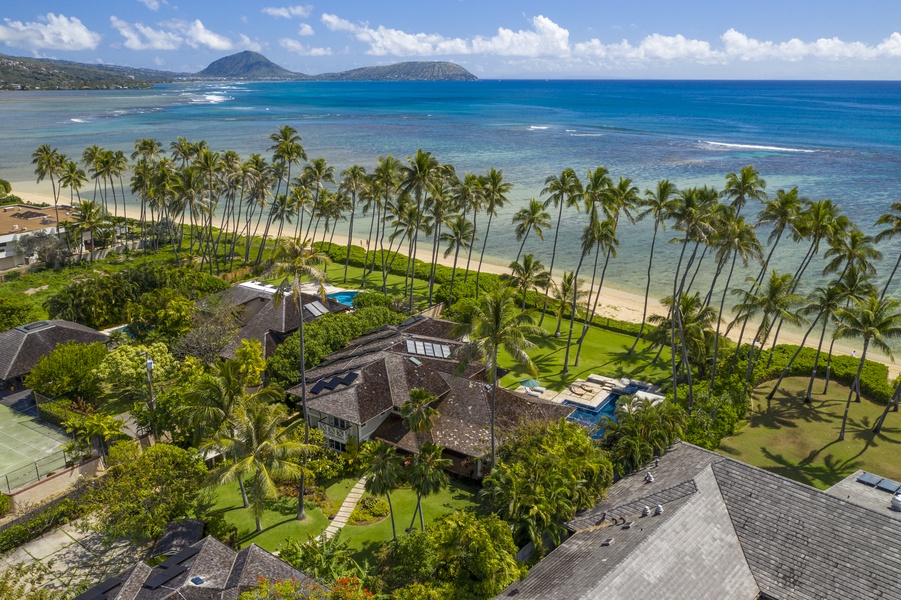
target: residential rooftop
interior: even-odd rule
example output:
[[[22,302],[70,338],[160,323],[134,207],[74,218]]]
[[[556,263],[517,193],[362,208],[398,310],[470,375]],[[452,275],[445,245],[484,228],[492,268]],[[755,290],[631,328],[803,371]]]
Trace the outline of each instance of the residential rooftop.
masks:
[[[24,234],[45,229],[56,224],[56,210],[52,207],[45,208],[27,205],[11,205],[0,207],[0,236],[14,234]],[[59,220],[63,221],[70,218],[72,209],[68,206],[59,206]]]

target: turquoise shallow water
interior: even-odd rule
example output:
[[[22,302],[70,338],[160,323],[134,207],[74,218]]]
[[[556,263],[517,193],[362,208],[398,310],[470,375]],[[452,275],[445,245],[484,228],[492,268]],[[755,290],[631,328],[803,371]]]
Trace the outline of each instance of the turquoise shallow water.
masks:
[[[487,256],[510,260],[519,248],[509,228],[509,217],[531,197],[539,195],[545,177],[572,166],[579,174],[603,164],[615,175],[632,178],[642,191],[664,177],[681,186],[706,184],[722,186],[724,174],[752,162],[768,181],[770,190],[798,185],[803,196],[834,199],[866,230],[901,192],[901,82],[482,81],[478,82],[301,83],[181,84],[129,91],[0,93],[0,126],[5,136],[0,148],[0,177],[24,184],[33,181],[30,154],[39,143],[49,143],[73,157],[93,143],[130,152],[134,139],[152,136],[167,144],[178,136],[206,140],[212,148],[267,153],[268,135],[285,122],[298,128],[309,157],[323,156],[339,171],[355,162],[371,168],[377,156],[390,153],[403,158],[422,147],[463,172],[500,168],[514,185],[513,205],[502,210],[489,242]],[[619,252],[608,273],[608,281],[624,289],[643,292],[651,223],[623,227]],[[576,214],[567,214],[561,229],[558,265],[572,269],[576,264],[581,220]],[[666,275],[675,267],[676,249],[663,244],[657,264],[661,281],[653,286],[657,296],[667,292]],[[781,270],[795,269],[804,251],[787,244],[775,261]],[[550,245],[533,240],[525,248],[549,259]],[[901,239],[881,246],[886,255],[898,255]]]

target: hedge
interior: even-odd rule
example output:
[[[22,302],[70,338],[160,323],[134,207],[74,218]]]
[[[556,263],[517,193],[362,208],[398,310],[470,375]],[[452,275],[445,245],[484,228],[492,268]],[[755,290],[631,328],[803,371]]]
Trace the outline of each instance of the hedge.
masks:
[[[48,401],[37,405],[39,415],[42,420],[60,427],[64,427],[64,423],[74,416],[84,414],[80,412],[72,410],[72,399],[64,398]]]
[[[11,508],[11,501],[8,495],[0,494],[0,518],[8,514]]]
[[[61,525],[83,516],[88,512],[87,503],[80,502],[71,498],[64,498],[59,502],[37,512],[23,523],[11,526],[0,532],[0,555],[32,540]]]

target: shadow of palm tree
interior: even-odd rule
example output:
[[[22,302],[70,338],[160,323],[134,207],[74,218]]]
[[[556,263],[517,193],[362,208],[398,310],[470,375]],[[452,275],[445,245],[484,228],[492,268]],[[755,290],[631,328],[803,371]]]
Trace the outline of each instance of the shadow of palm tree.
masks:
[[[859,468],[860,462],[850,460],[841,462],[831,454],[826,455],[821,463],[803,462],[796,464],[788,460],[781,454],[772,453],[765,448],[761,448],[762,454],[769,460],[777,464],[762,467],[766,470],[786,477],[793,480],[815,487],[818,482],[831,486]]]

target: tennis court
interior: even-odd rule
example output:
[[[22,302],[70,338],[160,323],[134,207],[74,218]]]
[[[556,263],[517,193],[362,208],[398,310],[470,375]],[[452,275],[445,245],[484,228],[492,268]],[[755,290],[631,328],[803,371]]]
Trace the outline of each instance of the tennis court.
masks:
[[[10,479],[22,479],[26,474],[35,479],[34,463],[38,462],[37,470],[41,471],[40,476],[64,466],[65,461],[61,454],[62,446],[70,441],[65,432],[45,424],[35,417],[21,413],[0,403],[0,475],[10,474]],[[55,455],[59,455],[59,460],[43,460]],[[28,471],[29,465],[33,470]]]

